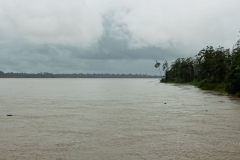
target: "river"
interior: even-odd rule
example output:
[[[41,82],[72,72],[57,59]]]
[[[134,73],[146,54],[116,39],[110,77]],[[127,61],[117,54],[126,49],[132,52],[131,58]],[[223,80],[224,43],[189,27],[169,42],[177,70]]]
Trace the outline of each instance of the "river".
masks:
[[[94,160],[154,159],[158,160],[183,159],[224,159],[240,159],[240,99],[230,96],[214,92],[200,90],[194,86],[188,85],[169,84],[159,83],[159,79],[0,79],[0,160],[48,159],[63,160],[73,159]],[[6,116],[10,114],[14,116]]]

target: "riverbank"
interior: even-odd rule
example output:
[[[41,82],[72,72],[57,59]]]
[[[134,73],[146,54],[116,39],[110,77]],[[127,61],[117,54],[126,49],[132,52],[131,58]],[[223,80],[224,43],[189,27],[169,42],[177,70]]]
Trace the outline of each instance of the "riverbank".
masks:
[[[205,80],[204,80],[200,82],[195,80],[190,82],[174,81],[165,81],[165,79],[161,79],[160,82],[161,83],[169,83],[186,84],[192,85],[194,86],[201,89],[201,90],[205,90],[217,92],[221,93],[225,95],[232,95],[232,96],[240,98],[240,94],[239,92],[235,94],[229,94],[226,90],[227,84],[225,83],[209,83],[209,81]]]
[[[224,49],[224,47],[215,48],[212,46],[208,46],[199,51],[199,53],[193,57],[183,58],[178,58],[172,63],[170,67],[167,61],[163,62],[162,68],[165,72],[165,77],[161,82],[188,83],[192,83],[196,86],[204,90],[213,90],[223,92],[227,92],[228,94],[232,94],[240,97],[240,40],[238,40],[235,46],[232,50],[228,49]]]

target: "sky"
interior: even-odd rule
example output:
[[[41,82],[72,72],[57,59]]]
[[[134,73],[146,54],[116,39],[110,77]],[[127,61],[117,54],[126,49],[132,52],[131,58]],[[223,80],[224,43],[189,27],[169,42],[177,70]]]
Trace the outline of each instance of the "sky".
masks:
[[[159,70],[153,67],[157,59],[161,64],[165,60],[171,62],[178,58],[194,57],[199,51],[207,46],[231,48],[239,38],[238,34],[240,27],[240,0],[135,0],[43,0],[39,1],[27,0],[0,0],[0,70],[4,72],[16,72],[37,73],[41,72],[62,73],[101,73],[124,74],[138,74],[159,75]]]

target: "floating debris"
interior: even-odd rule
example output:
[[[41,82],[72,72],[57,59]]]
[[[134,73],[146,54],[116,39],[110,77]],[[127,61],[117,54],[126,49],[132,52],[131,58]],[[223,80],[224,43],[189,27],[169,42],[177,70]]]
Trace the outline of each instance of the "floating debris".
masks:
[[[7,114],[7,116],[14,116],[11,114]]]

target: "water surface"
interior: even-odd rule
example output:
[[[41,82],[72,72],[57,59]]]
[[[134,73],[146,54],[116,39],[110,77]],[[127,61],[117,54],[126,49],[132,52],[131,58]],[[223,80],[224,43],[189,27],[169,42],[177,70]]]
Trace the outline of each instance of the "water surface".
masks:
[[[240,159],[240,99],[212,92],[202,91],[190,85],[163,84],[157,79],[0,79],[0,159],[56,159],[60,160],[69,159],[86,159],[90,160],[109,159],[114,160],[129,159]],[[14,115],[9,118],[8,114]]]

